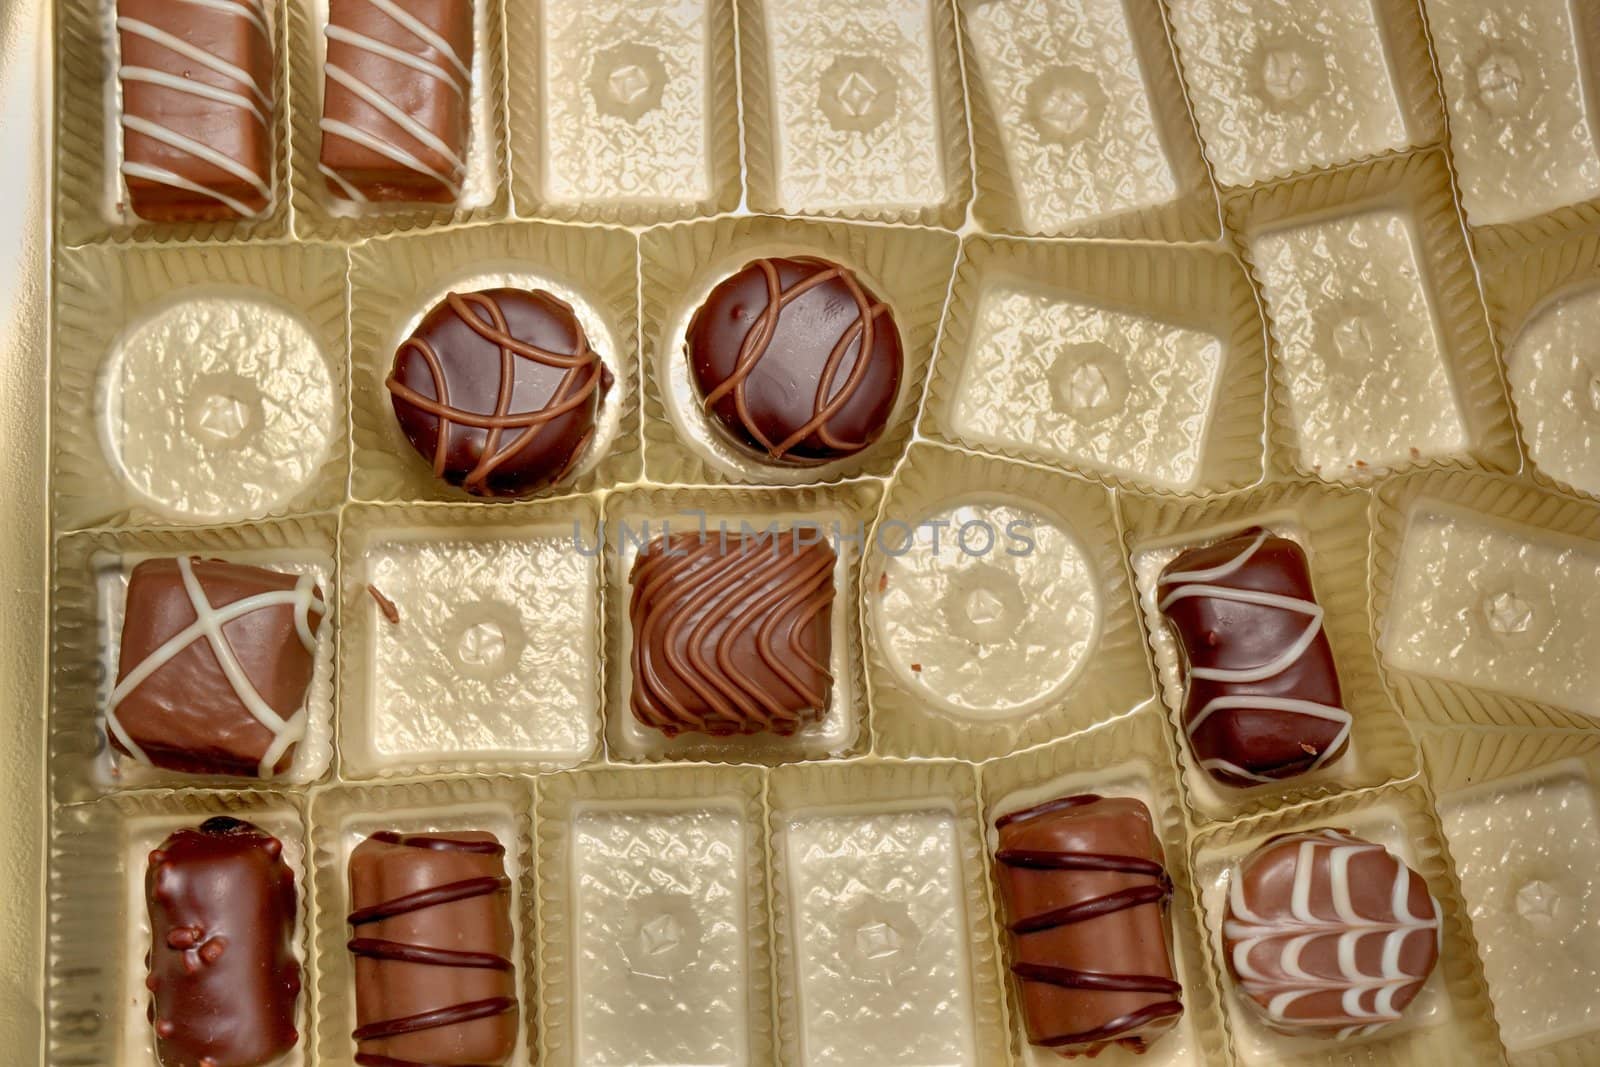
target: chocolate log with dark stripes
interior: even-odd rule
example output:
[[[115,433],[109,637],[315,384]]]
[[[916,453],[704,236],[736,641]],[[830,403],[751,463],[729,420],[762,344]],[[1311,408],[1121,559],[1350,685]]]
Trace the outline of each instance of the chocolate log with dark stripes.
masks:
[[[1012,964],[1030,1043],[1070,1054],[1094,1054],[1112,1042],[1140,1052],[1175,1024],[1183,1010],[1168,939],[1166,908],[1172,890],[1147,808],[1135,798],[1101,798],[1087,794],[1059,799],[998,818],[997,880],[1010,937]]]
[[[353,934],[348,946],[355,959],[357,1021],[355,1062],[363,1067],[450,1067],[505,1064],[515,1051],[518,1016],[509,881],[503,864],[504,848],[492,834],[481,831],[406,834],[380,830],[353,851],[349,869],[352,910],[348,918]]]

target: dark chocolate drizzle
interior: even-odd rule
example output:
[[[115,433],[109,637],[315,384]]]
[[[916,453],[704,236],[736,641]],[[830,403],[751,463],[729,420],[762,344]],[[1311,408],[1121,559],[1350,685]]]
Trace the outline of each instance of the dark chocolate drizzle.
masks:
[[[1181,992],[1181,985],[1174,981],[1156,976],[1091,972],[1056,966],[1018,962],[1010,968],[1019,977],[1029,981],[1036,981],[1067,988],[1108,992],[1137,992],[1160,993],[1175,996]]]
[[[501,997],[458,1004],[427,1012],[374,1022],[358,1028],[351,1035],[356,1042],[390,1038],[430,1029],[465,1023],[515,1010],[518,1002],[515,997]],[[497,954],[443,949],[376,938],[354,938],[346,946],[355,956],[437,966],[514,971],[513,961]],[[357,927],[412,912],[497,892],[511,885],[507,876],[466,879],[407,894],[352,912],[346,921]],[[484,842],[406,834],[385,830],[370,835],[373,840],[405,847],[501,856],[506,848],[497,842]],[[357,1055],[356,1062],[364,1067],[430,1067],[410,1061],[364,1053]]]
[[[1090,919],[1146,904],[1163,902],[1170,896],[1171,888],[1163,876],[1156,884],[1132,887],[1067,906],[1020,919],[1010,925],[1009,930],[1018,934],[1035,932]]]
[[[359,926],[440,905],[488,894],[509,886],[509,879],[502,876],[469,879],[428,888],[352,912],[347,920],[350,925]]]
[[[348,950],[356,956],[448,967],[477,968],[510,971],[514,967],[510,960],[497,954],[435,948],[376,938],[356,938],[347,943]]]
[[[430,1029],[460,1024],[501,1014],[516,1009],[517,999],[510,997],[499,997],[455,1005],[413,1015],[371,1023],[355,1030],[353,1036],[356,1041],[379,1040]]]

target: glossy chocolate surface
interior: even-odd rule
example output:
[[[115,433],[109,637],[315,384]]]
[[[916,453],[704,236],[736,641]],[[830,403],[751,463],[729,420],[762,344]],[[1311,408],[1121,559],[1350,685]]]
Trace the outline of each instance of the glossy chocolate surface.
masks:
[[[788,530],[770,536],[710,533],[703,538],[697,531],[654,540],[636,559],[631,573],[632,709],[637,720],[671,737],[687,731],[722,736],[767,732],[786,736],[824,716],[830,692],[831,609],[835,593],[835,552],[825,544],[799,544]]]
[[[354,850],[349,863],[351,952],[355,958],[357,1064],[367,1067],[448,1067],[504,1064],[516,1050],[518,1007],[510,907],[510,883],[503,864],[504,849],[492,833],[464,830],[421,834],[375,833]]]
[[[274,98],[273,24],[261,0],[225,0],[205,5],[159,0],[116,0],[122,105],[123,174],[132,211],[143,219],[165,222],[226,220],[262,214],[271,200]]]
[[[332,194],[355,201],[453,202],[459,195],[466,162],[474,41],[472,0],[409,0],[397,7],[368,0],[329,0],[321,147],[319,167]]]
[[[612,379],[569,306],[548,293],[503,288],[463,294],[453,293],[431,310],[397,352],[387,384],[395,414],[404,435],[440,478],[478,496],[522,497],[562,480],[580,459],[594,434],[599,404]]]
[[[1156,589],[1159,606],[1177,640],[1185,665],[1184,723],[1194,757],[1212,776],[1229,785],[1248,786],[1293,777],[1335,762],[1347,747],[1351,718],[1343,706],[1339,679],[1303,549],[1295,542],[1255,527],[1223,540],[1184,552],[1163,569]]]
[[[904,365],[899,334],[890,310],[846,268],[817,258],[757,259],[717,285],[691,321],[686,339],[692,379],[707,412],[735,442],[771,463],[817,463],[852,455],[870,446],[880,436],[895,407]]]
[[[1267,842],[1230,871],[1223,939],[1228,966],[1240,988],[1273,1028],[1288,1033],[1343,1038],[1367,1035],[1398,1019],[1423,986],[1438,960],[1439,919],[1437,906],[1422,878],[1384,848],[1335,828],[1283,835]]]
[[[111,745],[119,752],[155,766],[188,773],[267,777],[287,769],[306,727],[304,706],[314,667],[316,636],[326,609],[320,590],[310,578],[219,560],[164,558],[143,561],[132,570],[127,590],[117,684],[107,705],[106,724]],[[207,623],[219,627],[220,640],[208,636]]]
[[[217,816],[192,829],[175,831],[149,857],[145,883],[152,937],[146,984],[151,993],[149,1017],[156,1031],[157,1054],[164,1067],[257,1067],[277,1060],[297,1043],[296,1000],[301,988],[300,968],[292,950],[297,898],[294,873],[283,860],[281,842],[248,822]]]
[[[1137,800],[1081,795],[1063,798],[999,818],[996,873],[1029,1042],[1070,1054],[1094,1054],[1113,1042],[1139,1053],[1174,1025],[1184,1009],[1167,938],[1166,909],[1172,890],[1147,808]]]

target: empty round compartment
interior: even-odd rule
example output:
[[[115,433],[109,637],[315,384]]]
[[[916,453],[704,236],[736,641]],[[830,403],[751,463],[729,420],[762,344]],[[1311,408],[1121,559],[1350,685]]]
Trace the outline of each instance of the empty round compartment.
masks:
[[[229,522],[261,517],[283,509],[306,489],[326,462],[340,419],[340,400],[332,371],[311,330],[296,314],[254,293],[218,293],[172,302],[133,324],[113,345],[100,379],[97,412],[103,449],[114,472],[153,510],[170,519],[192,522]]]
[[[871,623],[882,653],[903,686],[946,713],[969,718],[995,718],[1028,712],[1062,690],[1083,665],[1097,637],[1101,610],[1098,577],[1084,547],[1061,519],[1024,501],[995,496],[952,502],[911,518],[887,514],[872,548],[883,557],[877,590],[868,589]]]

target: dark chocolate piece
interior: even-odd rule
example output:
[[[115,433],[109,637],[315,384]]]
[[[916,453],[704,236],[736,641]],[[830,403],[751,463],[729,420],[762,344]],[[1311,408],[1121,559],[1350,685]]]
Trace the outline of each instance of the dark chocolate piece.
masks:
[[[154,766],[187,773],[268,777],[286,770],[305,731],[305,700],[313,672],[317,632],[327,608],[313,578],[217,560],[162,558],[140,562],[130,575],[122,630],[118,679],[104,716],[111,744],[117,751]]]
[[[903,356],[898,332],[889,308],[842,266],[815,258],[757,259],[717,285],[689,324],[687,344],[692,377],[706,410],[736,442],[772,463],[805,464],[824,462],[859,453],[878,439],[894,409],[902,373]]]
[[[381,614],[391,625],[398,624],[401,619],[397,605],[374,585],[369,583],[366,588]]]
[[[1228,967],[1244,993],[1272,1027],[1286,1033],[1343,1038],[1368,1035],[1397,1020],[1421,989],[1438,960],[1439,911],[1423,879],[1382,847],[1338,829],[1319,829],[1274,837],[1230,870],[1223,938]]]
[[[329,0],[320,168],[332,194],[355,201],[451,202],[459,196],[465,165],[474,41],[472,0]]]
[[[505,851],[493,834],[481,831],[405,834],[380,830],[352,852],[349,867],[353,936],[348,946],[355,958],[357,1064],[367,1067],[445,1067],[502,1064],[513,1055],[519,1030],[509,886],[502,860]]]
[[[1196,760],[1215,778],[1230,785],[1246,786],[1289,778],[1332,764],[1346,749],[1352,718],[1343,707],[1338,676],[1303,550],[1293,541],[1256,528],[1181,554],[1162,571],[1157,588],[1158,606],[1178,641],[1185,665],[1184,728]]]
[[[123,174],[132,211],[141,218],[161,222],[226,220],[263,214],[271,200],[274,98],[272,22],[261,0],[218,0],[214,4],[177,3],[172,0],[116,0],[122,98]]]
[[[1139,800],[1081,795],[1056,800],[998,819],[997,880],[1010,934],[1013,960],[1029,1042],[1070,1054],[1094,1054],[1113,1042],[1139,1053],[1174,1025],[1184,1009],[1167,938],[1165,910],[1172,892],[1148,810]]]
[[[578,461],[594,434],[599,403],[612,379],[569,306],[547,292],[495,289],[465,294],[452,293],[431,310],[397,352],[387,385],[401,430],[439,477],[476,495],[495,497],[525,496],[563,479]]]
[[[806,543],[789,531],[759,535],[685,533],[655,539],[636,559],[631,574],[632,687],[630,704],[637,720],[672,737],[686,731],[722,736],[768,732],[787,736],[824,716],[830,692],[831,607],[835,593],[835,552],[825,544]]]
[[[150,855],[144,883],[152,934],[146,986],[152,992],[148,1014],[156,1032],[157,1055],[163,1067],[255,1067],[275,1061],[297,1043],[295,1004],[301,988],[300,969],[292,947],[297,897],[294,874],[282,858],[280,841],[251,824],[228,817],[213,817],[196,828],[175,831]]]

